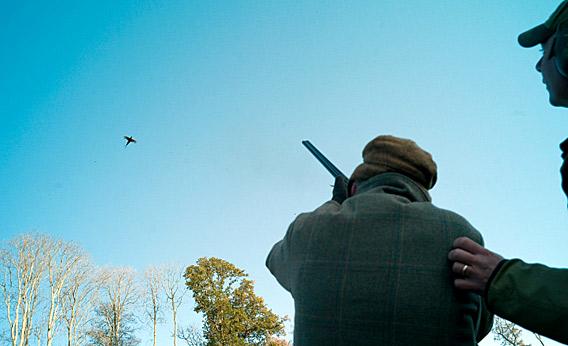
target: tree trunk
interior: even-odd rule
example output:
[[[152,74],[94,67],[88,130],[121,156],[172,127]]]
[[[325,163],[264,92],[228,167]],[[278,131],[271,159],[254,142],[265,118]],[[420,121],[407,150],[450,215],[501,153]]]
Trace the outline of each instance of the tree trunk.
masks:
[[[172,301],[172,305],[173,323],[173,346],[176,346],[177,342],[177,329],[176,312],[176,308],[175,303],[173,298]]]
[[[69,326],[67,326],[67,338],[68,340],[67,345],[70,346],[71,346],[71,330]]]
[[[48,325],[47,334],[47,342],[46,346],[51,346],[52,342],[52,339],[53,335],[52,330]]]
[[[153,323],[153,346],[156,346],[156,335],[157,337],[156,333],[157,323],[156,318],[154,318]]]

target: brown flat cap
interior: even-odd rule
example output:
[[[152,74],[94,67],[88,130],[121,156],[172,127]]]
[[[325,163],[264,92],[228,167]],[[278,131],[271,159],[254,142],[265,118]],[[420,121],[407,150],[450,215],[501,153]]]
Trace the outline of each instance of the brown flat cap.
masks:
[[[363,163],[356,168],[351,176],[350,180],[360,182],[368,179],[378,174],[388,172],[396,172],[405,175],[421,185],[428,190],[432,188],[435,184],[437,179],[437,167],[430,154],[422,149],[413,141],[388,135],[381,135],[369,142],[365,147],[363,151]]]

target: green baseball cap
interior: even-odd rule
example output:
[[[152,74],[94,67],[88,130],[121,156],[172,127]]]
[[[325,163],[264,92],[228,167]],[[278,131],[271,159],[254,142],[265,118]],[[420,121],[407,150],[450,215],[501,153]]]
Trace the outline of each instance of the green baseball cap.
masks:
[[[568,28],[568,0],[564,0],[553,13],[546,22],[524,32],[518,36],[518,42],[523,47],[529,48],[545,42],[555,33],[560,30]]]

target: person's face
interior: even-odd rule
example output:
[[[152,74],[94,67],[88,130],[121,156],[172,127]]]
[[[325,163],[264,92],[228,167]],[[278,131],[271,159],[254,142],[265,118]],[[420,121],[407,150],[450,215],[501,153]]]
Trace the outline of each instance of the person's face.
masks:
[[[555,35],[552,35],[546,42],[542,44],[543,57],[537,62],[536,67],[537,71],[541,73],[543,78],[543,82],[546,86],[549,93],[549,102],[554,106],[568,107],[568,78],[564,77],[559,71],[556,65],[556,59],[553,48],[554,39]]]

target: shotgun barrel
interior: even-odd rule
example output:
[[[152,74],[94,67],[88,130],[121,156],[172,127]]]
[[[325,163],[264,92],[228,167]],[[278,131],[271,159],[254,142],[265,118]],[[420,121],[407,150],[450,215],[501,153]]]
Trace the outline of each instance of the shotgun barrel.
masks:
[[[308,140],[304,140],[302,143],[314,156],[329,172],[334,178],[341,177],[347,180],[347,177],[332,163]]]

